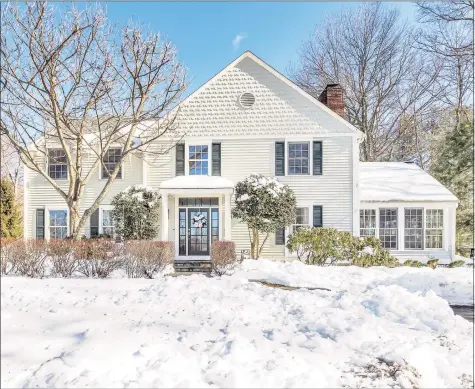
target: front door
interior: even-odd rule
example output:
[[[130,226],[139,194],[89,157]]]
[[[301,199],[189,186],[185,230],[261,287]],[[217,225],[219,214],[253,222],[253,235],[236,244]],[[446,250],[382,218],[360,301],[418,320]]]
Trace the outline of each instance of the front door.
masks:
[[[210,251],[209,244],[209,224],[210,220],[209,215],[209,208],[188,208],[188,255],[209,255]]]

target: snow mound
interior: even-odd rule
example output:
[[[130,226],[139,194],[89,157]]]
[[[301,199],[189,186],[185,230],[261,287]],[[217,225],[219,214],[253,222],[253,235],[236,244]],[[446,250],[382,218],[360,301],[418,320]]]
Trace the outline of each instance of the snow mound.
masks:
[[[403,277],[412,277],[419,272],[421,281],[428,277],[421,269],[406,269],[314,267],[295,262],[290,263],[247,260],[232,277],[209,278],[199,275],[184,277],[160,277],[154,280],[136,279],[32,279],[3,276],[1,285],[2,363],[1,387],[255,387],[366,387],[370,388],[393,387],[445,388],[472,387],[473,331],[471,323],[454,314],[446,301],[437,295],[442,290],[418,289]],[[268,287],[248,280],[257,278],[284,282],[289,285],[328,287],[331,291],[301,289],[290,291]],[[468,278],[463,272],[450,272],[442,277],[442,273],[431,270],[435,276],[452,285],[457,295],[457,281],[465,286]]]

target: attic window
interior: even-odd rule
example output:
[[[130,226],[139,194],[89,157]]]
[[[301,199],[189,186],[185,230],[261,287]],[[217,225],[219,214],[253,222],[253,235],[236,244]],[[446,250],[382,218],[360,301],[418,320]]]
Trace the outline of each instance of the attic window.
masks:
[[[244,108],[251,108],[254,104],[256,99],[255,98],[254,94],[253,94],[249,92],[244,92],[239,98],[239,104]]]

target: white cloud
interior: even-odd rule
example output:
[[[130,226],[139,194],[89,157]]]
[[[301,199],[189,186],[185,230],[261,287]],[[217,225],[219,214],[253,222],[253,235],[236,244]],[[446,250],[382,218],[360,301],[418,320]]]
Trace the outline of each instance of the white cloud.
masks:
[[[240,33],[236,35],[232,42],[232,44],[234,48],[234,50],[237,50],[239,48],[241,41],[247,38],[247,33]]]

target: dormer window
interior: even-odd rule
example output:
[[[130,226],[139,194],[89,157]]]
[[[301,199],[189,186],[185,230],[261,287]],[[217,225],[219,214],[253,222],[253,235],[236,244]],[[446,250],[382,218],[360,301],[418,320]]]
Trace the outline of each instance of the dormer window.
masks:
[[[188,163],[189,161],[189,175],[208,175],[209,153],[209,145],[190,145],[189,148]]]
[[[68,180],[68,171],[66,155],[63,149],[48,149],[48,173],[51,178],[57,180]]]

